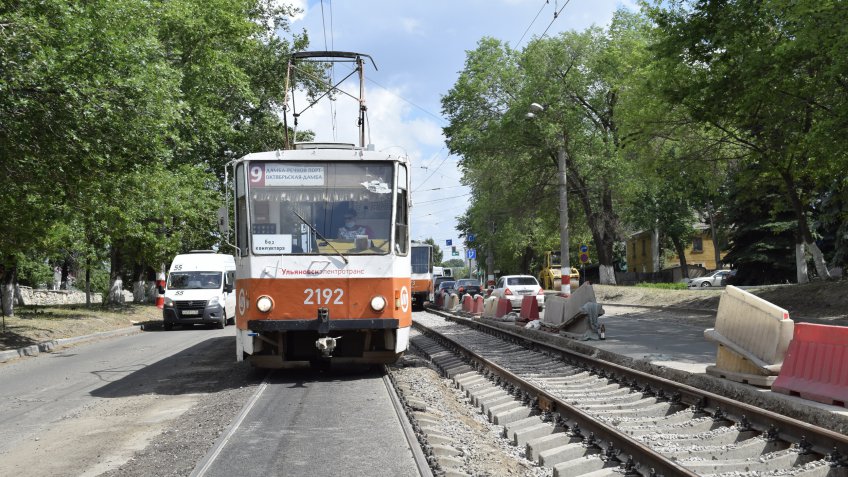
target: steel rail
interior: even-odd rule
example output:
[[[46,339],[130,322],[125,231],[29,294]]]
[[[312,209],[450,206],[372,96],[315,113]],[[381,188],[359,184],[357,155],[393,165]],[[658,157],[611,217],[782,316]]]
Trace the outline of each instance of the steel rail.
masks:
[[[590,442],[602,449],[607,457],[614,458],[635,468],[643,469],[645,475],[670,476],[694,476],[698,475],[677,464],[672,460],[589,415],[580,409],[546,392],[452,339],[418,323],[412,323],[416,328],[427,336],[452,348],[467,358],[504,381],[535,398],[539,408],[543,411],[558,413],[571,429],[576,429],[583,437],[587,431],[598,440]],[[620,459],[622,453],[633,463]]]
[[[844,465],[848,465],[848,436],[717,394],[567,349],[484,323],[429,309],[426,312],[437,314],[461,325],[482,330],[490,334],[498,334],[509,337],[515,343],[530,343],[530,348],[557,355],[565,362],[574,363],[592,373],[652,395],[690,406],[709,414],[715,418],[743,424],[746,428],[760,432],[769,439],[780,439],[800,446],[807,452],[811,451]]]

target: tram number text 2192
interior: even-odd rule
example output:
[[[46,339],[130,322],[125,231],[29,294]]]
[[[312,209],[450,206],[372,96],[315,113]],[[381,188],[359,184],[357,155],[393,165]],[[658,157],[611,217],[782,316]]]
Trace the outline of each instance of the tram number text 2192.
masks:
[[[343,300],[344,290],[340,288],[333,289],[325,288],[326,289],[319,288],[314,289],[305,289],[304,293],[306,296],[303,303],[307,305],[319,305],[334,304],[339,305],[343,304]]]

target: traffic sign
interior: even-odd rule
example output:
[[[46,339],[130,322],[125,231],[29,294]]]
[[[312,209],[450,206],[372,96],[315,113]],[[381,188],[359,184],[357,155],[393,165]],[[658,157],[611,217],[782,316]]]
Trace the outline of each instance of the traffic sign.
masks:
[[[446,246],[451,246],[452,244],[452,239],[447,239],[446,242]]]
[[[580,244],[579,249],[580,252],[583,253],[587,253],[588,251],[588,245],[584,244]]]
[[[580,253],[579,256],[580,261],[584,264],[590,262],[588,253]]]
[[[467,241],[470,242],[474,242],[476,237],[475,238],[475,234],[470,233],[468,234],[467,235]]]
[[[465,252],[467,252],[467,258],[470,259],[476,259],[476,249],[469,249]]]

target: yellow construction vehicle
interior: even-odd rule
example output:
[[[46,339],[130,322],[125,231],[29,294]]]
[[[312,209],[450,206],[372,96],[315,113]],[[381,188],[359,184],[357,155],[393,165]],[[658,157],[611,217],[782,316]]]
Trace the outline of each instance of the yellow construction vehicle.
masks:
[[[539,275],[540,284],[543,289],[561,291],[561,269],[562,265],[561,258],[561,253],[558,251],[545,251],[542,266]],[[579,283],[579,271],[576,267],[571,267],[570,280],[574,289]]]

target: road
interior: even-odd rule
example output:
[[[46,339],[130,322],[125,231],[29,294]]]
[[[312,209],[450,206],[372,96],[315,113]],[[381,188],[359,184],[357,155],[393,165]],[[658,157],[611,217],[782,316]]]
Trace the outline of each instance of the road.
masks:
[[[0,475],[17,475],[23,472],[39,475],[94,475],[120,466],[198,402],[201,395],[224,390],[231,384],[218,378],[235,366],[234,327],[221,330],[199,328],[170,332],[152,332],[107,339],[5,364],[0,369]]]
[[[107,339],[0,365],[0,475],[105,476],[187,475],[202,468],[202,475],[375,475],[418,475],[409,440],[402,427],[381,372],[357,370],[322,372],[309,370],[255,371],[245,362],[235,362],[234,327],[223,330],[196,328],[169,332],[153,331]],[[236,419],[244,408],[243,420]]]

